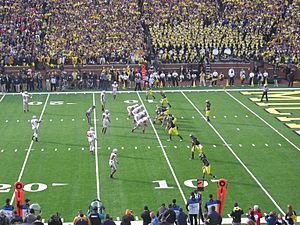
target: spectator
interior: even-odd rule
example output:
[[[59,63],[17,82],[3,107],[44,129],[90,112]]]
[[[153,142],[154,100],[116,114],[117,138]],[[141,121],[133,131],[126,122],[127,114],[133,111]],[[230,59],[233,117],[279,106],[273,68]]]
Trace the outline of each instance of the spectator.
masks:
[[[91,225],[91,223],[88,217],[85,215],[84,214],[82,210],[80,210],[79,209],[78,214],[74,219],[73,221],[73,225]]]
[[[211,211],[211,207],[214,206],[215,206],[216,211],[218,212],[219,206],[221,203],[219,200],[215,200],[213,199],[213,195],[211,194],[209,194],[209,200],[206,202],[204,207],[205,207],[207,213],[209,214]]]
[[[37,218],[37,216],[35,214],[35,210],[31,208],[29,211],[29,214],[25,217],[24,222],[26,223],[30,223],[30,224],[34,222]]]
[[[36,220],[32,223],[35,225],[44,225],[44,222],[43,224],[42,219],[40,215],[39,214],[36,218]]]
[[[160,207],[158,208],[157,213],[157,217],[159,217],[166,212],[164,211],[167,211],[167,208],[165,207],[165,203],[162,203]]]
[[[0,210],[0,224],[3,225],[9,225],[10,223],[10,221],[8,217],[4,215],[6,214],[2,211],[4,210]]]
[[[132,213],[132,210],[126,209],[125,212],[124,216],[122,218],[121,225],[131,225],[131,221],[134,221],[134,217]]]
[[[275,213],[271,211],[270,213],[265,215],[265,219],[268,225],[276,225],[277,218]]]
[[[168,209],[162,216],[160,221],[163,223],[168,223],[166,224],[173,225],[175,223],[176,219],[176,215],[172,207],[172,204],[169,204]]]
[[[149,212],[148,206],[144,206],[144,210],[142,214],[141,213],[141,217],[143,220],[143,225],[149,225],[147,224],[151,223],[150,211]]]
[[[101,216],[99,212],[98,211],[98,207],[96,206],[91,210],[92,211],[88,213],[88,217],[91,223],[91,225],[101,225]]]
[[[23,223],[23,220],[21,216],[19,216],[17,211],[15,210],[14,209],[12,217],[10,221],[10,224],[18,224]]]
[[[209,213],[208,214],[206,222],[207,225],[221,225],[222,223],[222,218],[218,212],[216,212],[215,208],[216,210],[215,206],[212,206],[211,208],[211,212]]]
[[[184,213],[182,208],[179,208],[179,214],[177,218],[177,225],[187,225],[188,215],[185,213]]]
[[[58,213],[54,213],[56,214],[51,215],[50,219],[48,221],[48,225],[63,225],[61,218]]]
[[[153,211],[151,212],[150,213],[151,221],[151,225],[158,225],[159,223],[158,217],[157,217]]]
[[[233,219],[232,221],[232,225],[241,225],[241,217],[244,213],[242,209],[242,207],[241,209],[238,205],[238,203],[234,203],[234,207],[230,214],[230,215]]]
[[[10,203],[10,199],[8,198],[7,197],[5,205],[2,206],[3,213],[9,218],[11,218],[13,213],[14,208]]]
[[[105,219],[102,225],[117,225],[115,223],[110,216],[110,214],[106,214],[105,217]]]
[[[288,205],[288,207],[285,217],[286,222],[287,220],[288,225],[292,225],[296,224],[297,218],[296,212],[293,209],[291,205]]]
[[[287,222],[283,219],[281,214],[278,214],[277,218],[276,225],[287,225]]]

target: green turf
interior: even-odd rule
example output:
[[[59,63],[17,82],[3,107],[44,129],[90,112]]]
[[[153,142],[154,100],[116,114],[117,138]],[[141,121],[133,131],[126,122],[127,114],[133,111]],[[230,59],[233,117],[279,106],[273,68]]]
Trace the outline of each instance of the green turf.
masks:
[[[190,132],[196,135],[203,146],[206,154],[212,165],[213,172],[220,178],[226,178],[228,182],[228,189],[224,212],[228,213],[236,200],[245,209],[259,203],[264,213],[271,210],[280,211],[225,145],[224,140],[231,149],[285,212],[287,204],[292,204],[296,210],[300,208],[298,186],[300,185],[299,176],[300,169],[299,162],[300,152],[233,98],[240,101],[271,125],[299,148],[300,138],[297,134],[265,110],[266,106],[260,106],[249,100],[250,95],[243,95],[238,91],[227,94],[223,91],[209,92],[186,92],[166,93],[172,106],[171,111],[177,118],[177,124],[184,141],[180,142],[176,136],[171,142],[167,142],[167,132],[157,123],[153,127],[149,122],[145,135],[138,129],[131,134],[132,119],[127,121],[126,100],[135,100],[145,105],[150,117],[154,118],[156,105],[159,104],[159,94],[155,93],[156,99],[152,102],[145,101],[145,93],[119,93],[115,101],[110,94],[107,94],[107,106],[111,115],[111,123],[106,135],[102,134],[102,115],[98,92],[94,95],[96,102],[96,129],[98,134],[99,194],[109,213],[115,218],[121,216],[127,207],[134,210],[135,215],[140,215],[145,204],[155,211],[161,203],[169,203],[174,197],[182,207],[184,203],[182,193],[186,200],[193,188],[185,186],[185,181],[202,177],[201,163],[198,159],[190,160],[191,150]],[[97,197],[96,158],[89,154],[86,133],[89,127],[85,118],[85,112],[93,103],[93,93],[67,94],[50,94],[39,129],[39,142],[33,144],[20,181],[26,184],[34,184],[31,192],[25,192],[25,197],[29,197],[34,202],[38,202],[43,208],[43,217],[47,219],[54,212],[60,212],[66,221],[71,221],[78,209],[87,210],[88,203]],[[0,105],[0,165],[3,171],[0,175],[1,182],[0,191],[0,201],[4,202],[5,198],[12,197],[13,191],[2,184],[13,185],[19,176],[31,141],[31,127],[29,121],[33,115],[41,115],[47,95],[34,95],[31,101],[39,101],[41,105],[31,106],[29,114],[22,112],[21,96],[5,96]],[[108,158],[113,147],[118,149],[118,170],[114,180],[109,178]],[[202,116],[206,98],[212,102],[211,127]],[[217,194],[217,184],[209,180],[203,196],[205,202],[209,193]],[[155,189],[159,184],[152,181],[165,181],[170,188],[166,189]],[[38,183],[47,185],[47,189],[35,192],[38,187]],[[292,116],[300,117],[299,110],[292,110]],[[66,184],[63,186],[53,186],[53,183]],[[280,102],[271,98],[269,102]],[[289,102],[300,103],[297,99]],[[258,98],[261,93],[257,92]]]

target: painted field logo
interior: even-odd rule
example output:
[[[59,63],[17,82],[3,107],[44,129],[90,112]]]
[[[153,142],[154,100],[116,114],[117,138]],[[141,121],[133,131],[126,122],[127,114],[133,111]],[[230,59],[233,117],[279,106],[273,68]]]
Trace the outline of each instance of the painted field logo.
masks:
[[[48,188],[48,185],[43,183],[30,183],[28,184],[24,184],[23,190],[27,192],[40,192],[46,190]],[[0,184],[0,194],[3,193],[7,193],[11,191],[12,185],[8,184]],[[53,183],[49,185],[49,186],[56,187],[69,185],[66,183]]]
[[[260,102],[261,92],[255,91],[244,91],[246,92],[241,92],[241,94],[250,96],[249,99],[254,102],[259,106],[264,107],[264,110],[273,115],[275,115],[276,119],[282,122],[288,127],[293,130],[296,134],[300,135],[300,118],[299,114],[300,110],[300,91],[270,91],[268,94],[269,102]]]
[[[138,103],[138,100],[125,100],[124,103],[130,104],[134,104]]]

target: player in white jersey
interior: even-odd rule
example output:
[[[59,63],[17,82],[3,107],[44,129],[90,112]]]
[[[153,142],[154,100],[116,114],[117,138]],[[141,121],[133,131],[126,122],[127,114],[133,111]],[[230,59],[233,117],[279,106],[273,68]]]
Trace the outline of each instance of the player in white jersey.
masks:
[[[111,123],[110,119],[110,115],[109,110],[105,110],[105,111],[102,115],[102,125],[103,123],[102,133],[105,134],[109,125],[110,121]]]
[[[143,106],[144,105],[140,105],[138,106],[132,110],[132,115],[134,116],[142,110]]]
[[[129,118],[133,115],[132,112],[135,108],[139,106],[138,104],[135,104],[127,107],[128,114],[128,118]]]
[[[91,114],[95,108],[94,104],[93,106],[92,106],[86,111],[86,115],[87,119],[89,125],[91,125]]]
[[[29,98],[31,98],[31,96],[27,93],[29,92],[25,91],[21,93],[22,97],[23,105],[23,111],[25,112],[29,112],[29,108],[28,106],[29,102]]]
[[[141,119],[137,121],[135,127],[130,131],[134,132],[138,127],[141,127],[142,128],[142,132],[145,133],[145,130],[147,126],[148,117],[142,117]]]
[[[91,154],[94,154],[95,150],[95,145],[96,135],[95,131],[93,127],[89,127],[91,128],[87,131],[87,137],[89,145],[89,150]]]
[[[113,176],[115,173],[117,169],[116,165],[117,163],[117,149],[113,149],[111,153],[109,158],[110,174],[110,178],[113,178]]]
[[[142,117],[146,116],[146,112],[144,111],[142,111],[138,113],[134,116],[134,122],[135,122],[139,121]]]
[[[106,96],[105,91],[104,89],[101,93],[100,97],[100,101],[102,108],[102,112],[104,112],[105,108],[106,100]]]
[[[113,99],[116,99],[117,89],[118,91],[118,85],[116,81],[114,81],[112,85],[112,87]]]
[[[36,116],[32,116],[31,122],[33,133],[32,138],[33,142],[35,140],[37,143],[38,141],[38,125],[41,121],[38,120]]]

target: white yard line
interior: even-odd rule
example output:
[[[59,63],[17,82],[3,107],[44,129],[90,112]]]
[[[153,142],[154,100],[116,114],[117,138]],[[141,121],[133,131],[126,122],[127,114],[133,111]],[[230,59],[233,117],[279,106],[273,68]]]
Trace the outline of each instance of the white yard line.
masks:
[[[180,193],[182,197],[185,204],[187,203],[187,201],[184,194],[177,177],[172,166],[164,148],[164,147],[155,128],[151,119],[149,119],[149,121],[153,129],[158,141],[164,156],[166,160],[170,170],[176,183]],[[137,92],[137,94],[141,103],[143,106],[148,116],[150,115],[147,110],[143,102],[143,101],[140,96],[139,92]]]
[[[21,181],[26,165],[29,158],[30,152],[31,152],[34,141],[32,140],[28,148],[28,150],[22,166],[19,176],[17,181]],[[39,121],[41,121],[43,117],[43,115],[45,111],[50,95],[48,94],[45,102],[41,113],[39,119]],[[15,192],[14,192],[11,199],[11,204],[13,204],[15,196]],[[39,128],[40,123],[38,123],[37,128]]]
[[[261,117],[257,114],[244,104],[228,92],[226,92],[227,94],[228,95],[236,101],[250,112],[258,118],[268,126],[279,135],[295,148],[299,151],[300,151],[300,148],[286,137],[282,134],[276,129]]]
[[[280,212],[284,215],[285,213],[282,209],[274,199],[269,193],[263,186],[260,182],[248,168],[243,162],[237,155],[226,141],[221,135],[210,122],[208,124],[222,141],[229,150],[239,162],[244,168],[248,173],[254,180],[257,184],[268,197],[273,203]],[[201,112],[189,98],[182,92],[182,94],[194,108],[201,116],[204,120],[205,118],[205,117]]]
[[[95,108],[94,115],[94,128],[96,137],[95,144],[95,162],[96,178],[96,183],[97,199],[101,200],[100,199],[100,189],[99,172],[98,153],[98,149],[97,132],[97,118],[96,116],[97,112]],[[95,93],[93,93],[93,105],[96,106],[95,95]]]
[[[192,89],[183,89],[185,90],[177,89],[163,89],[153,90],[154,93],[158,93],[162,90],[167,93],[172,93],[191,92],[224,92],[224,88],[215,89],[211,88],[205,89],[194,89],[190,88]],[[71,92],[65,91],[67,92],[34,92],[29,94],[32,95],[49,95],[47,94],[54,95],[60,95],[79,94],[98,94],[102,92],[103,91],[81,91]],[[237,89],[228,89],[225,91],[230,92],[251,91],[262,91],[262,89],[260,88],[241,88]],[[279,91],[299,91],[300,89],[300,88],[272,88],[272,90]],[[131,93],[137,93],[137,91],[132,90],[130,90],[125,91],[119,91],[117,92],[121,94],[126,93],[124,94]],[[19,95],[19,93],[7,93],[4,95]],[[112,91],[108,91],[105,93],[112,93]],[[144,91],[140,91],[140,93],[144,93]]]
[[[6,95],[5,93],[0,99],[0,104]]]

